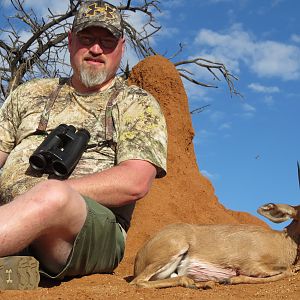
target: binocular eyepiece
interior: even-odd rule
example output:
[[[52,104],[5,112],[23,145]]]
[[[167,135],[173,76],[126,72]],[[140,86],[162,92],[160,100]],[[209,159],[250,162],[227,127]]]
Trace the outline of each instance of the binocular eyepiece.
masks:
[[[79,129],[76,133],[76,128],[71,125],[60,124],[60,125],[50,132],[50,133],[41,144],[34,152],[29,159],[30,166],[35,170],[42,172],[46,172],[53,173],[57,176],[63,178],[69,176],[77,164],[86,148],[90,138],[90,133],[85,129]]]

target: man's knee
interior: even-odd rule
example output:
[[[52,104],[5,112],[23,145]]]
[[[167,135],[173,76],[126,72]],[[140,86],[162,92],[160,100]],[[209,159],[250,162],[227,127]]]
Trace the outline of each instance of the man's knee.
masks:
[[[58,212],[56,211],[62,212],[65,208],[70,202],[70,198],[72,198],[72,193],[74,193],[68,185],[62,181],[56,180],[47,180],[39,183],[28,192],[33,195],[30,195],[33,202],[39,206],[44,212],[53,213]]]

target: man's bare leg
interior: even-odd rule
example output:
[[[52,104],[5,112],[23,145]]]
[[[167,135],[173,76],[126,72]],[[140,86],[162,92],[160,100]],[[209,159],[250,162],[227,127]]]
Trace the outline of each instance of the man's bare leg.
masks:
[[[62,181],[54,180],[48,180],[38,184],[27,192],[17,197],[11,202],[0,207],[0,257],[15,254],[31,244],[39,259],[42,263],[46,261],[48,262],[49,271],[56,273],[64,266],[69,255],[76,236],[81,229],[85,221],[87,213],[86,205],[83,197]]]

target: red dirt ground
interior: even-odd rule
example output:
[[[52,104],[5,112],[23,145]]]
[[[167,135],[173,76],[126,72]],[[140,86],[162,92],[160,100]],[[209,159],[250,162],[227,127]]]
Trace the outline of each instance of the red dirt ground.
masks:
[[[188,101],[180,76],[172,63],[160,56],[154,56],[146,59],[138,64],[132,71],[128,83],[138,85],[153,94],[160,103],[167,120],[169,137],[168,160],[168,175],[163,179],[156,180],[150,193],[142,200],[138,202],[128,235],[126,252],[123,260],[113,275],[93,275],[71,280],[63,283],[41,282],[41,287],[33,291],[0,291],[0,299],[129,299],[133,300],[148,299],[163,299],[167,300],[180,299],[241,299],[245,300],[262,299],[283,299],[296,300],[300,299],[300,274],[274,283],[230,286],[221,285],[211,290],[193,290],[181,287],[156,290],[138,289],[128,284],[133,274],[133,264],[135,253],[147,239],[165,225],[170,223],[179,222],[218,224],[250,223],[267,226],[264,222],[247,213],[228,210],[220,203],[215,195],[214,189],[210,181],[200,173],[196,162],[193,144],[194,133],[189,112]]]

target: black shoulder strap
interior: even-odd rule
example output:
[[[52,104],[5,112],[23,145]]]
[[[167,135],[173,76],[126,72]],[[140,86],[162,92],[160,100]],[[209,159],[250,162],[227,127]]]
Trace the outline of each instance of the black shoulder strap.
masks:
[[[51,109],[60,91],[63,86],[69,79],[67,78],[60,78],[59,80],[59,84],[54,88],[49,97],[49,101],[46,102],[44,109],[41,116],[39,124],[37,128],[36,132],[42,133],[46,133],[46,129],[48,124],[49,117]]]
[[[118,96],[120,92],[120,87],[116,86],[109,99],[106,106],[105,115],[105,143],[110,147],[116,152],[117,143],[113,139],[114,126],[113,121],[112,110],[114,103],[114,101]],[[60,78],[59,83],[53,90],[49,96],[49,101],[46,102],[36,133],[46,133],[46,129],[47,127],[51,109],[54,103],[58,96],[60,91],[63,86],[68,80],[68,78]],[[97,145],[89,145],[88,148],[92,148]]]
[[[114,126],[113,119],[112,110],[114,102],[114,101],[117,97],[120,91],[118,88],[114,90],[109,99],[106,106],[105,117],[105,140],[112,149],[116,152],[116,148],[117,144],[113,139]]]

